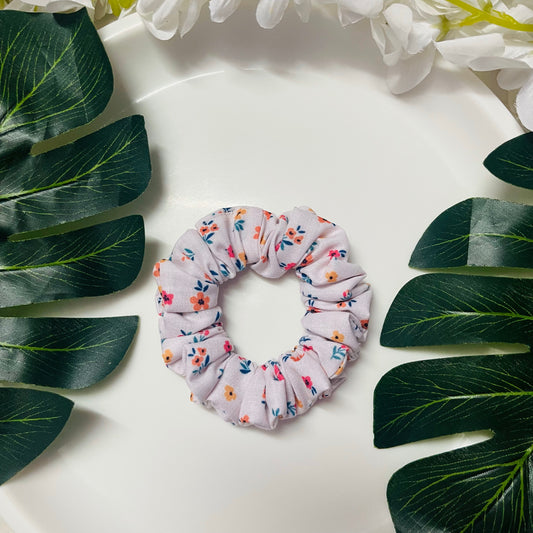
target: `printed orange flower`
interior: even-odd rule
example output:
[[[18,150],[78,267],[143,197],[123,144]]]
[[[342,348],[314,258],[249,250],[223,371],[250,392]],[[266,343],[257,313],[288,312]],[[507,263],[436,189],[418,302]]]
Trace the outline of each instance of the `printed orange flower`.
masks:
[[[241,423],[247,424],[248,422],[249,424],[249,416],[247,415],[242,416],[240,419],[239,419]]]
[[[247,264],[247,258],[245,252],[240,252],[238,255],[238,256],[244,266],[245,265]]]
[[[309,254],[301,261],[300,266],[306,266],[313,262],[313,259],[312,254]]]
[[[246,213],[247,212],[246,209],[242,209],[242,207],[240,210],[239,208],[234,216],[234,219],[237,220],[241,219]]]
[[[299,235],[294,238],[294,243],[299,245],[301,244],[303,240],[303,236],[301,235]]]
[[[346,302],[339,302],[335,305],[339,308],[343,308],[346,307]]]
[[[191,391],[190,396],[190,401],[193,402],[194,402],[194,395]]]
[[[253,239],[258,240],[260,235],[261,227],[262,226],[256,226],[255,228],[255,232],[253,236]]]
[[[318,217],[318,221],[321,223],[328,223],[330,222],[326,219],[319,216]]]
[[[208,234],[210,230],[208,226],[202,226],[199,231],[202,236]]]
[[[202,363],[204,359],[204,357],[200,355],[195,355],[192,360],[192,364],[195,366],[201,366]]]
[[[262,263],[263,263],[267,262],[268,258],[267,257],[263,255],[260,259]]]
[[[335,373],[335,374],[333,375],[338,376],[344,371],[346,359],[344,359],[341,363],[339,367]]]
[[[210,231],[214,232],[219,230],[219,228],[217,224],[215,223],[210,226]]]
[[[301,360],[304,357],[305,353],[303,352],[296,353],[290,357],[290,359],[296,362]]]
[[[163,360],[164,358],[165,363],[169,363],[172,359],[173,355],[172,351],[170,349],[166,349],[162,354]]]
[[[332,335],[331,340],[341,343],[344,342],[344,335],[339,332],[340,331],[334,330]]]
[[[361,325],[363,329],[367,329],[368,327],[368,322],[370,322],[366,319],[362,320],[361,321]]]
[[[296,230],[293,228],[288,228],[288,229],[286,232],[286,236],[290,238],[288,239],[294,239],[297,234]]]
[[[229,385],[226,385],[225,388],[224,394],[225,398],[228,402],[236,399],[236,394],[233,387]]]
[[[327,282],[331,283],[336,282],[338,278],[338,274],[334,271],[330,271],[325,273],[325,275]]]
[[[200,356],[205,356],[207,353],[207,349],[204,347],[199,347],[198,346],[197,351]]]
[[[162,263],[158,262],[154,265],[153,272],[153,276],[155,277],[159,277],[160,275],[160,270],[161,264]]]
[[[271,218],[272,214],[272,213],[265,210],[263,210],[263,213],[266,219],[269,220]]]
[[[301,409],[303,408],[303,403],[297,398],[299,397],[295,397],[295,403],[298,408]]]
[[[193,306],[194,311],[206,310],[209,309],[209,303],[210,299],[209,296],[205,296],[203,292],[198,292],[196,296],[190,297],[190,302]]]

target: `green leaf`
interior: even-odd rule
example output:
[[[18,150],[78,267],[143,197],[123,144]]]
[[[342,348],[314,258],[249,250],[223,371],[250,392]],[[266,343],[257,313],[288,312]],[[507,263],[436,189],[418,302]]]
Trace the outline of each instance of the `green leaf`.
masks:
[[[77,389],[87,387],[96,383],[112,372],[124,356],[132,341],[138,325],[138,318],[134,316],[99,318],[0,318],[0,381],[15,382],[59,388]]]
[[[494,437],[482,443],[411,463],[394,474],[390,481],[387,493],[390,508],[397,532],[429,531],[466,532],[531,532],[533,527],[533,495],[530,484],[533,444],[533,358],[530,354],[466,357],[415,362],[396,367],[384,376],[376,387],[374,419],[375,443],[380,448],[453,433],[483,429],[493,431]]]
[[[83,218],[129,202],[141,194],[147,186],[151,173],[147,139],[143,117],[132,115],[75,142],[40,155],[21,158],[14,162],[9,158],[0,159],[0,236],[36,230]]]
[[[18,156],[28,153],[33,144],[89,122],[105,108],[113,89],[113,80],[111,67],[103,46],[85,10],[65,15],[44,13],[30,14],[7,10],[0,12],[0,156]]]
[[[68,419],[73,405],[71,401],[53,393],[34,390],[9,388],[0,388],[0,484],[9,479],[34,459],[55,439]]]
[[[381,345],[394,347],[454,344],[501,342],[521,343],[531,346],[533,342],[533,280],[500,277],[466,276],[455,274],[426,274],[412,279],[399,291],[386,316],[381,334]]]
[[[456,267],[463,266],[504,267],[530,268],[533,264],[533,206],[483,198],[471,198],[455,205],[445,211],[432,222],[418,243],[411,257],[410,266],[421,268]]]
[[[136,277],[142,264],[144,249],[144,227],[142,217],[137,215],[126,217],[68,233],[37,239],[33,239],[17,242],[0,242],[0,284],[2,288],[0,307],[7,307],[70,298],[101,295],[120,290],[131,284]]]
[[[485,167],[494,175],[502,180],[517,186],[526,188],[533,189],[533,133],[529,132],[514,138],[506,142],[491,152],[484,162]]]

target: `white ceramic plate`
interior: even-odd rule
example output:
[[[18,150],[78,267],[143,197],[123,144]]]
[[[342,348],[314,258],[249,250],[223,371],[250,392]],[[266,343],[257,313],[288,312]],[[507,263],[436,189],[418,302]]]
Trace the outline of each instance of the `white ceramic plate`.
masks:
[[[463,435],[379,451],[372,444],[372,392],[378,380],[387,370],[404,361],[436,355],[438,350],[405,351],[380,348],[379,335],[386,311],[400,286],[418,273],[407,268],[410,253],[427,224],[444,209],[469,196],[490,196],[518,200],[523,193],[492,178],[482,166],[482,159],[500,143],[520,133],[520,129],[503,105],[471,73],[438,68],[421,87],[402,97],[391,96],[386,87],[384,68],[365,22],[343,30],[337,21],[316,13],[306,26],[291,12],[275,30],[265,31],[256,26],[253,10],[243,7],[222,26],[209,22],[206,11],[188,36],[161,43],[152,38],[134,15],[101,30],[115,73],[116,91],[101,121],[108,122],[134,112],[145,115],[154,169],[151,185],[141,198],[113,215],[142,212],[147,226],[146,262],[135,285],[115,296],[41,306],[41,314],[81,316],[139,314],[141,326],[132,350],[114,375],[92,389],[66,394],[77,403],[70,420],[56,442],[38,459],[0,489],[0,510],[15,533],[182,533],[373,533],[393,532],[385,495],[387,481],[395,470],[414,459],[471,442],[472,436]],[[164,368],[160,354],[151,270],[155,261],[169,254],[175,240],[207,212],[229,205],[256,205],[278,213],[305,204],[345,228],[352,242],[351,259],[364,265],[375,292],[370,334],[361,358],[347,370],[347,380],[330,399],[319,402],[308,414],[283,424],[274,432],[235,428],[210,411],[191,403],[185,381]],[[240,353],[261,362],[293,346],[301,333],[299,320],[303,313],[294,276],[270,283],[248,271],[222,289],[226,325]]]

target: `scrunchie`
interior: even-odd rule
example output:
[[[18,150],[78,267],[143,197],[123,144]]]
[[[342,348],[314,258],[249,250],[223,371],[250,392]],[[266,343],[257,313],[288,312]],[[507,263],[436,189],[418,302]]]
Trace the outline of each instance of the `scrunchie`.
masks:
[[[170,258],[156,263],[154,273],[158,286],[157,301],[163,358],[168,368],[185,377],[194,401],[213,408],[226,420],[241,425],[273,430],[279,421],[305,413],[320,398],[327,397],[341,382],[346,362],[358,356],[360,344],[366,339],[371,292],[364,280],[365,274],[359,266],[348,262],[348,240],[343,230],[306,208],[296,208],[277,218],[269,212],[256,207],[234,207],[222,209],[201,219],[195,227],[182,235],[175,245]],[[301,295],[307,309],[301,322],[306,331],[294,349],[285,353],[278,359],[259,365],[235,352],[232,341],[225,333],[221,320],[222,310],[217,304],[219,285],[232,278],[248,265],[260,275],[269,278],[278,278],[293,269],[300,280]]]

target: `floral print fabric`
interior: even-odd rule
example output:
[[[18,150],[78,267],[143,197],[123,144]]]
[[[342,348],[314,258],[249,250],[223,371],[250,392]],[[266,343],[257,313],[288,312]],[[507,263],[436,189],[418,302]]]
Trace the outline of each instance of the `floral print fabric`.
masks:
[[[182,235],[175,245],[170,258],[156,263],[153,274],[158,284],[157,301],[163,358],[167,367],[185,378],[191,391],[191,399],[214,409],[226,420],[239,425],[273,429],[279,421],[305,413],[317,400],[328,396],[343,380],[342,373],[347,362],[356,358],[367,334],[371,293],[369,285],[364,282],[365,274],[360,267],[348,261],[348,242],[345,232],[338,226],[318,216],[309,208],[296,208],[278,217],[267,211],[254,207],[235,207],[222,209],[201,219],[195,227]],[[221,321],[222,311],[217,303],[220,284],[234,277],[247,266],[266,278],[279,278],[291,269],[300,281],[300,293],[306,309],[302,322],[304,332],[295,348],[275,359],[259,365],[235,352],[233,342],[226,334]]]

